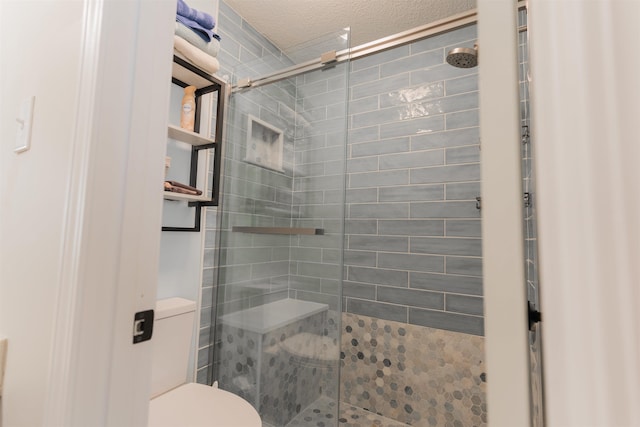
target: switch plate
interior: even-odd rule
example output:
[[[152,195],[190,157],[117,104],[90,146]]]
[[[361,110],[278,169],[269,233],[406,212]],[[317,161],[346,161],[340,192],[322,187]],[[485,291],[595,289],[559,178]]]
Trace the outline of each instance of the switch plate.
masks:
[[[17,128],[16,141],[14,151],[17,153],[21,153],[30,149],[32,128],[33,116],[35,100],[35,96],[31,96],[23,100],[21,103],[18,117],[16,118]]]

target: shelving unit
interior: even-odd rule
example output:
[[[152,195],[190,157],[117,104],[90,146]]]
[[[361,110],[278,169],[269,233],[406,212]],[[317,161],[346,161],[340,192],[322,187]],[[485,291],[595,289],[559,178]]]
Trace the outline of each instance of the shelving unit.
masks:
[[[173,125],[168,125],[168,137],[174,139],[182,141],[190,144],[194,146],[200,146],[207,145],[212,147],[215,146],[215,140],[213,139],[207,138],[202,135],[201,134],[186,130]]]
[[[213,172],[210,187],[212,191],[210,197],[206,188],[201,195],[191,195],[166,191],[164,193],[164,199],[179,202],[185,202],[195,210],[194,227],[162,227],[162,231],[200,231],[202,206],[218,206],[220,194],[220,172],[222,153],[223,126],[227,98],[230,93],[230,85],[217,77],[209,74],[183,59],[174,55],[172,71],[172,83],[184,88],[191,85],[196,86],[195,96],[196,108],[194,132],[189,131],[169,124],[167,134],[168,138],[183,142],[191,145],[190,179],[188,184],[196,188],[198,175],[198,159],[201,151],[213,150]],[[200,126],[200,118],[201,96],[213,92],[217,92],[215,136],[213,139],[198,133]]]
[[[211,198],[203,194],[201,195],[193,195],[174,192],[166,191],[164,193],[164,200],[182,201],[202,203],[211,201]]]

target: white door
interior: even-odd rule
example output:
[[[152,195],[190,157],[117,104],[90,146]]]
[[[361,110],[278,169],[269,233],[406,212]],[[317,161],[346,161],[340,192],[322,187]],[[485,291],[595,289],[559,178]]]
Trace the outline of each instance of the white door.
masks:
[[[76,142],[72,186],[66,229],[62,287],[58,315],[54,337],[57,344],[53,357],[53,372],[57,373],[50,385],[49,394],[52,398],[45,421],[53,425],[115,425],[122,426],[145,425],[149,396],[151,341],[133,344],[133,325],[135,312],[154,309],[156,293],[161,219],[162,188],[170,78],[173,25],[175,10],[175,1],[130,0],[125,2],[86,2],[84,45],[82,61]]]
[[[130,0],[114,2],[101,0],[34,2],[2,0],[0,14],[7,30],[2,31],[3,76],[2,95],[2,199],[11,202],[2,205],[2,257],[0,334],[10,339],[2,401],[5,425],[123,426],[146,425],[149,396],[151,341],[133,345],[134,313],[155,307],[161,221],[162,187],[170,79],[175,0]],[[35,97],[32,148],[19,154],[12,152],[19,104],[27,95]],[[25,219],[38,221],[36,210],[49,226],[42,232],[37,223],[30,227]],[[39,189],[34,195],[20,196],[29,186]],[[19,254],[29,256],[34,261],[24,264]],[[57,195],[56,202],[46,203],[52,193]],[[67,90],[51,91],[56,84]],[[16,54],[6,61],[5,52]]]

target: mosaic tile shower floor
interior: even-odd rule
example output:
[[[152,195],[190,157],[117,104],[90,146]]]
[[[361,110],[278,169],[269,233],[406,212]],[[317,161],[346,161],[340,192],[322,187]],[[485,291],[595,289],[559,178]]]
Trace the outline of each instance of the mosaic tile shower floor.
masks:
[[[321,397],[299,414],[287,424],[287,427],[408,427],[408,425],[376,414],[354,406],[341,402],[339,415],[337,421],[335,415],[335,408],[336,402],[332,399],[325,397]],[[263,427],[275,427],[267,423],[263,423]]]

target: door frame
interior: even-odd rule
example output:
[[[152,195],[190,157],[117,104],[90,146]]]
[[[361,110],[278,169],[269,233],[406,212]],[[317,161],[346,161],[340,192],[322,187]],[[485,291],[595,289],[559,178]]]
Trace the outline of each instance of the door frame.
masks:
[[[524,265],[524,222],[521,159],[519,107],[517,2],[510,0],[478,0],[478,40],[481,63],[479,73],[480,121],[481,144],[483,267],[485,330],[485,353],[487,368],[487,396],[488,424],[492,426],[531,426],[527,295]]]
[[[170,82],[172,42],[175,2],[171,0],[130,0],[119,2],[100,0],[85,0],[81,48],[79,93],[75,109],[76,123],[72,151],[72,160],[66,203],[56,307],[44,423],[51,426],[146,425],[149,400],[151,341],[134,345],[132,341],[133,319],[136,312],[155,308],[161,220],[162,190]]]

